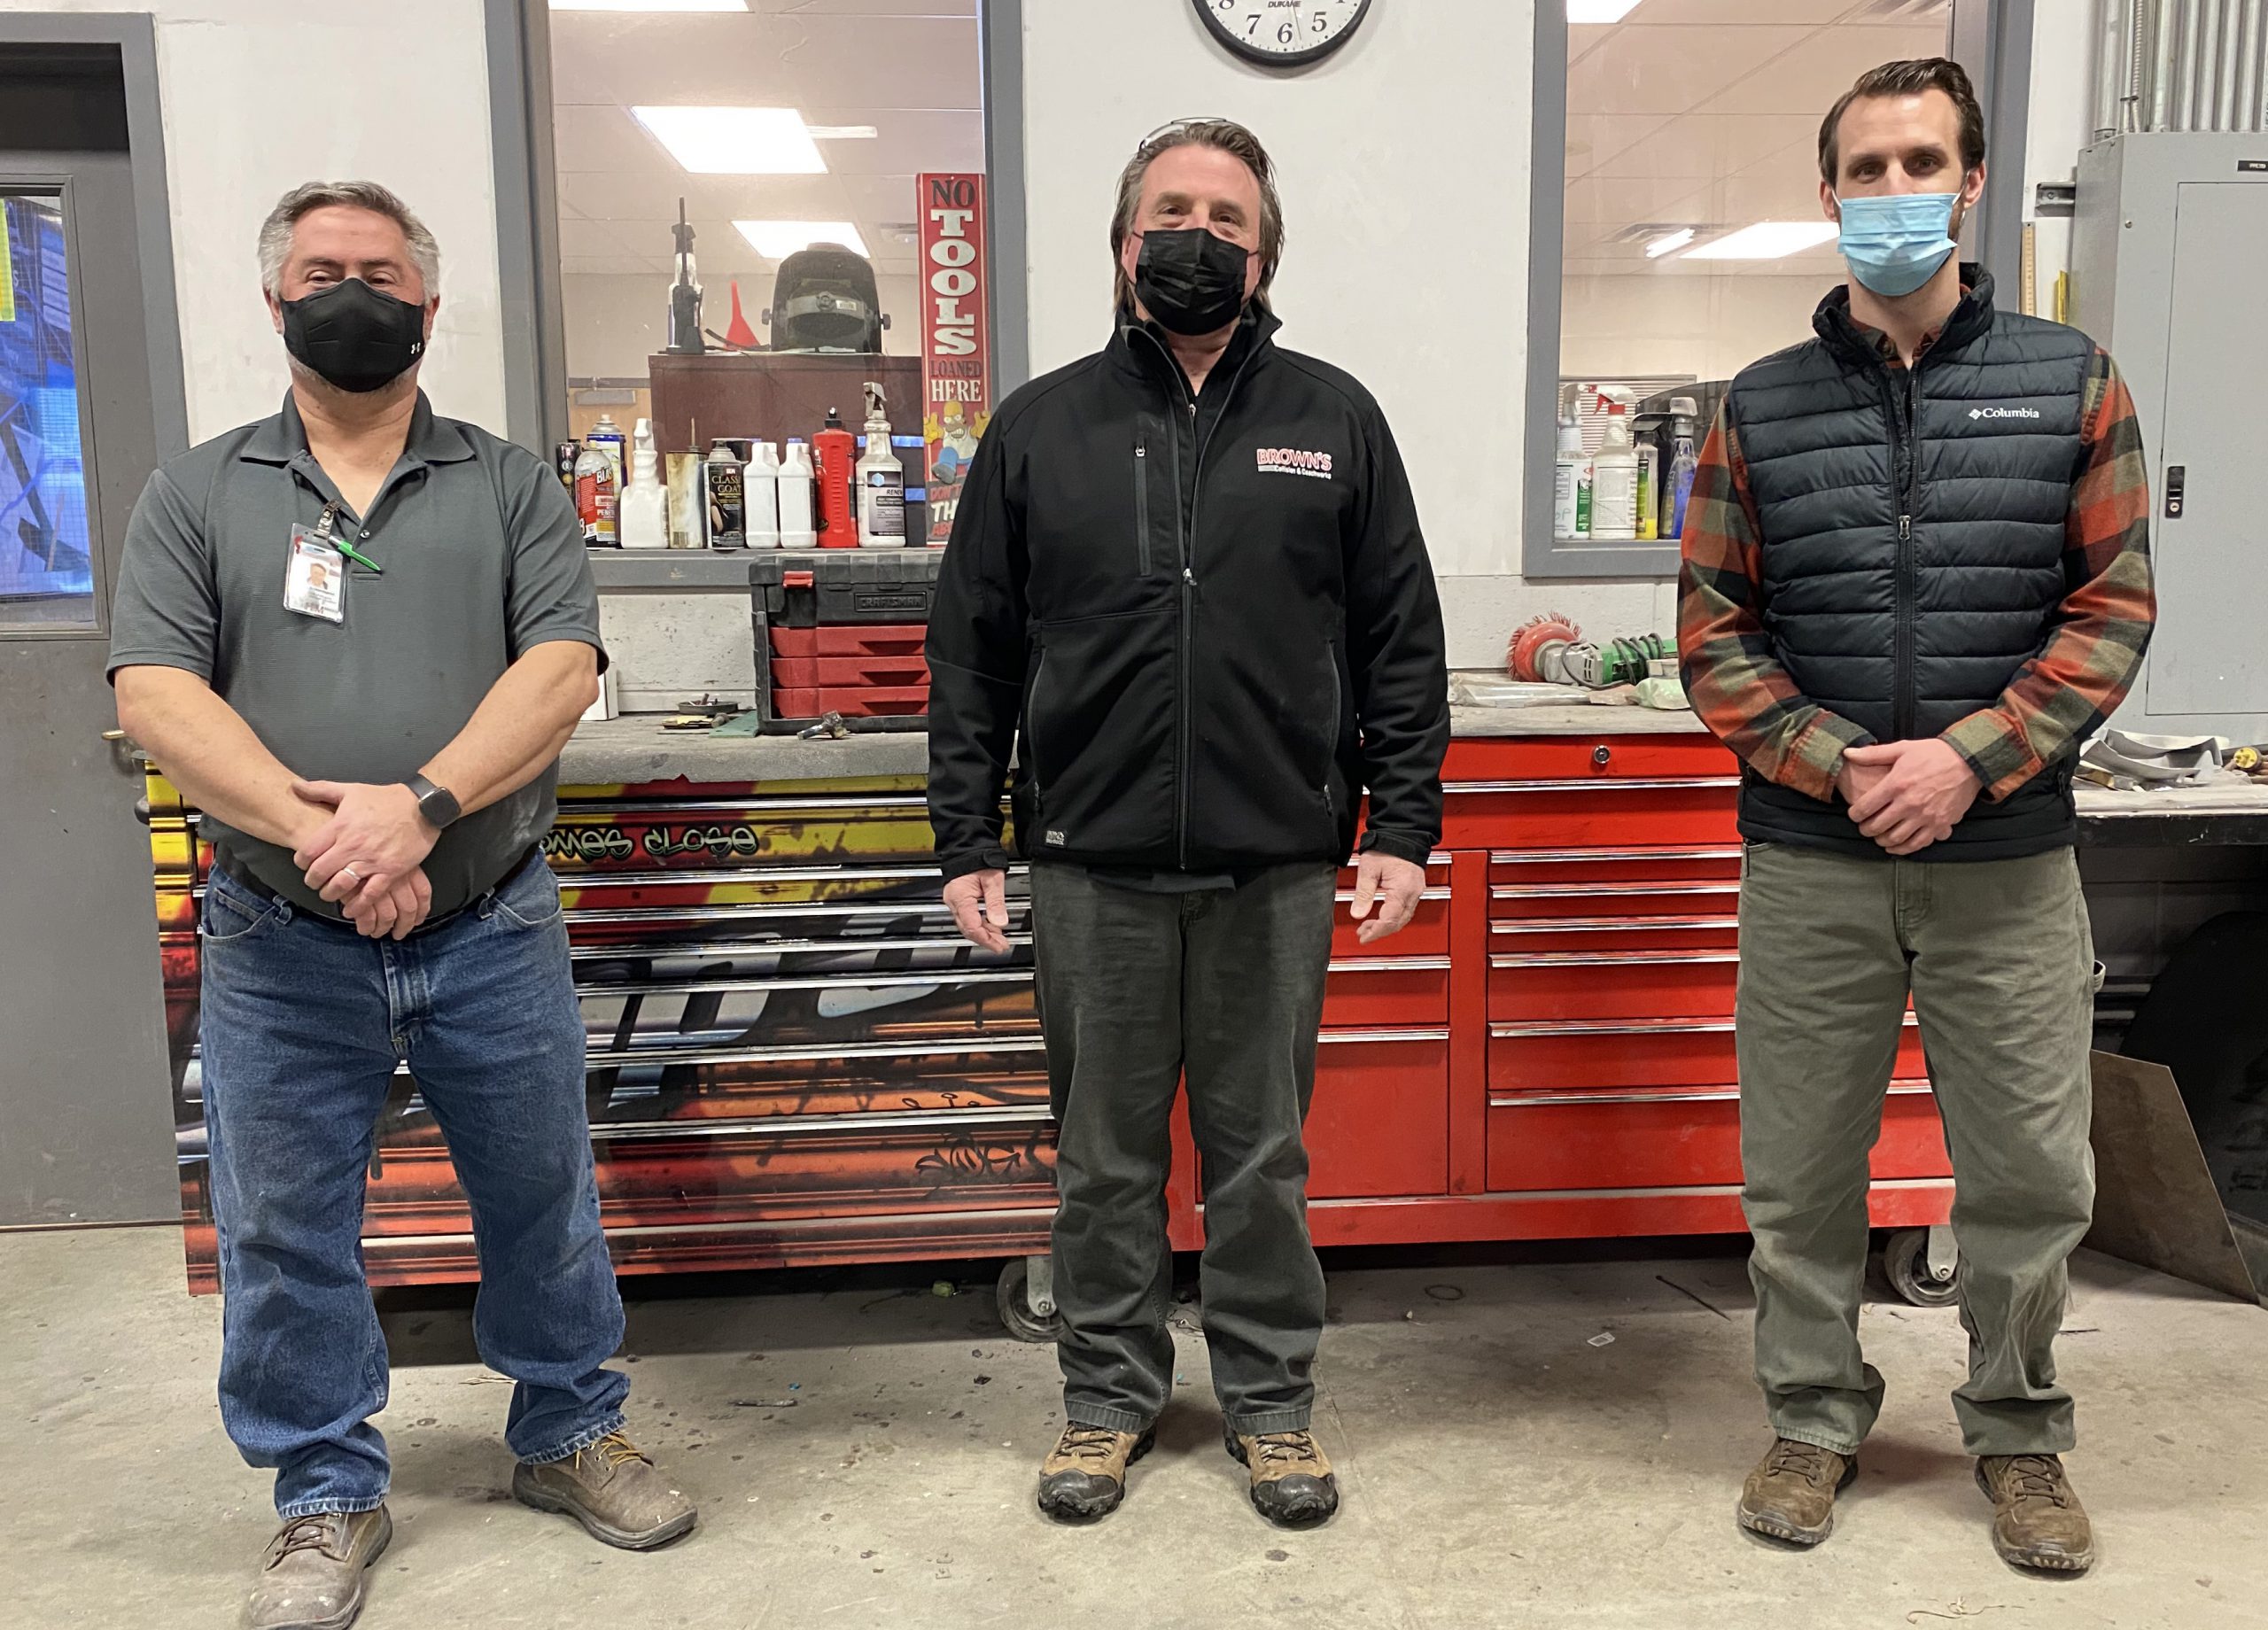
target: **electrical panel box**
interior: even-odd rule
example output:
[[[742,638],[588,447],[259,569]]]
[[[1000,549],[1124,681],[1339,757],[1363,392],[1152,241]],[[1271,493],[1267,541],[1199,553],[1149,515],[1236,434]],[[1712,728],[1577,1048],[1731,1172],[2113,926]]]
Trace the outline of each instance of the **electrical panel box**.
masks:
[[[2158,621],[2144,673],[2115,720],[2121,728],[2148,734],[2218,734],[2241,743],[2268,741],[2268,441],[2261,410],[2268,374],[2268,133],[2153,133],[2108,137],[2081,152],[2072,244],[2071,321],[2113,354],[2137,403],[2149,473]]]

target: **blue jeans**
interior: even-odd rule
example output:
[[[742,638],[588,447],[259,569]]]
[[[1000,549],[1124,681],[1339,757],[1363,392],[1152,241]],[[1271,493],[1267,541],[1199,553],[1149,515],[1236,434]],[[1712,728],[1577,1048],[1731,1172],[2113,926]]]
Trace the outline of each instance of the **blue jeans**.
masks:
[[[406,1060],[445,1137],[470,1208],[482,1273],[474,1331],[483,1360],[516,1382],[505,1436],[523,1461],[561,1459],[620,1427],[627,1376],[602,1368],[624,1335],[623,1309],[602,1231],[584,1096],[586,1033],[572,987],[558,890],[548,867],[537,858],[450,919],[404,941],[370,940],[214,873],[202,911],[202,1073],[224,1308],[220,1399],[225,1427],[249,1464],[275,1468],[279,1515],[374,1510],[387,1495],[389,1463],[382,1435],[368,1422],[388,1401],[388,1356],[363,1274],[361,1241],[366,1172],[390,1078]]]

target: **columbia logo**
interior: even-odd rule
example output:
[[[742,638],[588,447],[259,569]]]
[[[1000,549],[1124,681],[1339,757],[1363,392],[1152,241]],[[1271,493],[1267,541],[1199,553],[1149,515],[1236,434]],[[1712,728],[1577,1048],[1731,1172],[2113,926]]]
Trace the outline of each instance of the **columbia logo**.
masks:
[[[2017,407],[1981,407],[1970,408],[1968,416],[1972,421],[1984,419],[2015,419],[2039,420],[2043,416],[2038,409]]]
[[[1066,834],[1059,829],[1051,829],[1045,833],[1045,842],[1051,846],[1065,846],[1068,842]]]

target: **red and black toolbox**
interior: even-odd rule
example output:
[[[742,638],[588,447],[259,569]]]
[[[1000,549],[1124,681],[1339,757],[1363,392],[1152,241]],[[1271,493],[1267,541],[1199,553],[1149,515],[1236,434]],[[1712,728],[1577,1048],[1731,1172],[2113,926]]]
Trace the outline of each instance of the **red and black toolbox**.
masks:
[[[803,550],[763,552],[752,555],[752,583],[758,648],[758,708],[764,734],[789,734],[837,713],[855,730],[920,729],[927,717],[929,676],[923,648],[943,550],[933,547],[878,550]]]

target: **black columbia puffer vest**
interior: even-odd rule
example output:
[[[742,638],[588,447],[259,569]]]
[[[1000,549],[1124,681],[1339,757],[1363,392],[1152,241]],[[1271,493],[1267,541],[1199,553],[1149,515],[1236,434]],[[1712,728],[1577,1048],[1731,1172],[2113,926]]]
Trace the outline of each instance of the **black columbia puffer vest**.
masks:
[[[1934,737],[1967,715],[1993,705],[2021,667],[2044,647],[2067,586],[2062,566],[2066,515],[2082,461],[2083,396],[2093,342],[2067,325],[1993,310],[1990,276],[1964,265],[1965,294],[1939,336],[1910,371],[1888,365],[1849,314],[1847,288],[1830,291],[1814,314],[1816,338],[1755,363],[1736,377],[1728,400],[1762,536],[1762,619],[1776,655],[1806,695],[1884,741]],[[2076,759],[2067,757],[1998,803],[1979,797],[1948,840],[1920,851],[1923,860],[1996,859],[2044,852],[2076,840],[2070,780]],[[1839,795],[1828,804],[1749,772],[1744,777],[1739,820],[1744,836],[1881,857],[1881,849],[1857,831]]]

